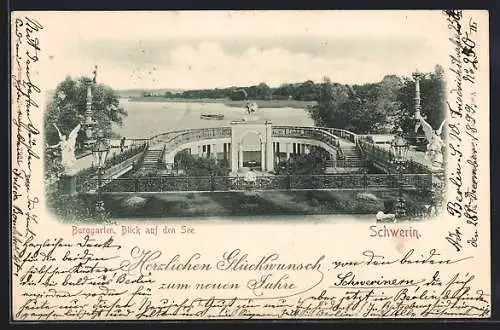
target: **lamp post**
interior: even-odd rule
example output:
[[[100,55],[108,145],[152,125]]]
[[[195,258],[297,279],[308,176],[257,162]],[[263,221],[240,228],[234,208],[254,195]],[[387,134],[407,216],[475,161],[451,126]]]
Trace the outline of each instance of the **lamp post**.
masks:
[[[397,199],[395,214],[396,212],[396,217],[402,217],[406,216],[405,201],[403,195],[403,185],[404,181],[403,174],[406,168],[407,162],[407,153],[409,149],[408,143],[403,136],[403,132],[400,126],[396,133],[396,135],[392,143],[392,146],[394,158],[393,160],[397,170],[398,174],[398,201]]]
[[[98,183],[97,192],[96,212],[98,216],[103,215],[104,209],[104,203],[102,200],[101,195],[102,177],[104,173],[104,169],[106,158],[109,152],[109,145],[107,140],[105,139],[102,131],[99,131],[96,141],[93,147],[92,152],[94,159],[94,165],[97,166]]]

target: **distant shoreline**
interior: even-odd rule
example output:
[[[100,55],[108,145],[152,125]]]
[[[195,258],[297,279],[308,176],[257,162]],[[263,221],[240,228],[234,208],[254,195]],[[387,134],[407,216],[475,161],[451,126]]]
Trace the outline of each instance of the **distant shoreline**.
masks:
[[[239,107],[243,108],[245,106],[246,100],[236,101],[225,99],[195,99],[175,98],[153,97],[129,97],[128,100],[132,102],[155,102],[172,103],[170,102],[179,103],[221,103],[227,106],[232,107]],[[317,104],[316,101],[283,100],[251,100],[254,102],[261,108],[283,108],[287,107],[294,108],[309,108]]]

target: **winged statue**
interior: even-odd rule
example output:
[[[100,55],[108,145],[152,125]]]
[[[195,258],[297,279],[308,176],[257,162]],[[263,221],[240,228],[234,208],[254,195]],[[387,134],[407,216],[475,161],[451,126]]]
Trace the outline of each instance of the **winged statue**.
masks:
[[[246,109],[248,115],[250,115],[256,111],[258,107],[258,105],[254,102],[247,102],[245,105]]]
[[[73,174],[74,168],[76,161],[75,151],[76,141],[77,135],[81,128],[80,122],[76,127],[75,126],[69,135],[67,136],[61,133],[61,132],[55,123],[52,124],[56,129],[58,133],[60,140],[58,144],[48,147],[53,148],[59,147],[61,151],[61,163],[63,166],[66,174]]]
[[[426,157],[431,161],[433,166],[442,166],[443,162],[443,151],[444,143],[441,137],[442,132],[446,119],[443,121],[437,130],[434,130],[430,124],[425,120],[426,118],[421,115],[419,111],[415,113],[415,118],[418,122],[415,127],[415,131],[416,133],[421,126],[428,142],[427,146]]]

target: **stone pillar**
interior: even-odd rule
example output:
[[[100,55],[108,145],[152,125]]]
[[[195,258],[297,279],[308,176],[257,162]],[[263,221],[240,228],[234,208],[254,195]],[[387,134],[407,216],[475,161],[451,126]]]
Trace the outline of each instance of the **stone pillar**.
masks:
[[[242,168],[243,166],[243,152],[242,143],[239,143],[238,146],[238,168]]]
[[[272,129],[271,122],[266,122],[266,171],[270,172],[275,170],[274,169],[274,157],[272,141]]]
[[[236,143],[231,143],[230,145],[230,149],[231,169],[232,172],[236,173],[238,169],[238,155],[239,153],[237,149],[238,144]]]
[[[198,148],[198,156],[201,157],[202,155],[202,146],[199,145]]]
[[[415,79],[415,95],[414,99],[415,103],[415,112],[418,113],[421,111],[421,107],[420,90],[420,86],[419,82],[421,78],[422,75],[418,70],[412,74],[414,79]]]
[[[261,170],[264,171],[265,171],[266,167],[266,163],[265,159],[266,157],[265,148],[265,144],[261,139]]]
[[[217,153],[216,144],[212,144],[211,151],[211,152],[213,156],[213,158],[217,160]]]
[[[286,159],[288,160],[290,159],[291,147],[291,143],[288,142],[284,145],[286,145]]]

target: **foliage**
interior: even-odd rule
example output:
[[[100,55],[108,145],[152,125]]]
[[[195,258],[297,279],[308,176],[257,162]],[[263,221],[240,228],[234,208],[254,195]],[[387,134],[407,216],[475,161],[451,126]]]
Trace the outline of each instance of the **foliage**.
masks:
[[[290,99],[302,101],[315,101],[319,92],[320,84],[317,84],[310,80],[300,83],[284,84],[276,88],[273,88],[262,82],[256,85],[246,86],[210,89],[190,90],[184,91],[180,93],[173,93],[167,90],[163,95],[164,98],[196,99],[227,99],[240,101],[241,100],[286,100]],[[141,97],[155,97],[156,94],[148,92],[143,92]]]
[[[318,100],[318,105],[310,109],[311,116],[317,125],[339,128],[348,130],[357,133],[379,133],[388,131],[389,118],[397,109],[397,91],[400,87],[401,83],[396,76],[387,76],[379,83],[349,86],[333,83],[329,78],[325,78],[319,91]]]
[[[185,151],[180,152],[175,156],[174,161],[176,169],[182,170],[188,176],[198,177],[203,176],[224,176],[228,175],[229,171],[227,167],[227,162],[220,161],[218,162],[213,158],[208,158],[200,157],[192,155]]]
[[[44,132],[46,145],[56,145],[59,141],[59,135],[54,125],[55,123],[63,135],[67,135],[80,123],[86,110],[87,94],[87,86],[92,83],[92,79],[85,77],[75,78],[67,77],[64,81],[59,84],[55,90],[44,112]],[[109,137],[114,135],[112,131],[112,123],[121,124],[126,112],[119,104],[119,100],[117,95],[111,88],[101,84],[96,84],[93,88],[92,109],[94,109],[94,116],[105,136]],[[45,164],[45,177],[48,182],[52,182],[59,177],[63,169],[60,163],[60,152],[57,147],[56,149],[46,149],[44,158]],[[86,137],[85,132],[82,128],[77,135],[76,146],[76,154],[84,152],[84,144]]]
[[[229,98],[232,100],[236,100],[238,101],[241,100],[246,100],[248,96],[248,95],[244,89],[236,89],[230,92]]]
[[[87,96],[87,86],[92,83],[92,79],[85,77],[74,78],[68,77],[57,86],[44,114],[44,123],[46,142],[50,145],[58,143],[59,139],[57,131],[53,125],[55,123],[60,129],[62,134],[68,135],[75,126],[82,121],[86,108]],[[121,125],[124,117],[127,115],[126,111],[120,106],[117,94],[109,87],[102,84],[95,84],[92,90],[92,106],[94,118],[98,124],[98,128],[102,129],[105,136],[110,137],[114,136],[112,129],[112,123]],[[83,147],[83,143],[86,137],[83,129],[81,129],[77,138],[77,148],[80,152]]]
[[[72,196],[67,194],[61,193],[61,189],[58,189],[57,184],[54,184],[49,187],[47,187],[45,196],[48,209],[56,216],[64,221],[71,222],[80,221],[90,219],[92,215],[92,204],[86,199],[79,195]]]
[[[281,161],[275,168],[276,175],[277,174],[307,175],[314,174],[324,174],[326,166],[326,159],[328,159],[328,154],[325,150],[317,148],[313,148],[309,154],[296,155],[288,160]]]
[[[392,133],[399,124],[408,135],[413,135],[415,124],[413,117],[415,110],[415,83],[413,77],[398,77],[394,75],[384,76],[382,82],[351,86],[332,83],[329,78],[325,78],[319,90],[317,106],[309,109],[311,117],[319,125],[344,129],[357,133]],[[437,64],[434,72],[424,74],[420,81],[422,114],[427,115],[427,120],[436,130],[444,118],[445,98],[444,69]]]
[[[420,80],[421,111],[422,115],[428,116],[426,120],[435,130],[439,127],[445,117],[445,93],[444,70],[440,65],[436,65],[434,72],[424,74]],[[401,126],[404,132],[411,136],[415,136],[415,120],[412,118],[415,112],[415,81],[411,77],[406,77],[403,82],[403,86],[400,89],[398,95],[398,101],[400,105],[396,120],[397,124]],[[420,129],[417,135],[422,135],[422,130]]]

